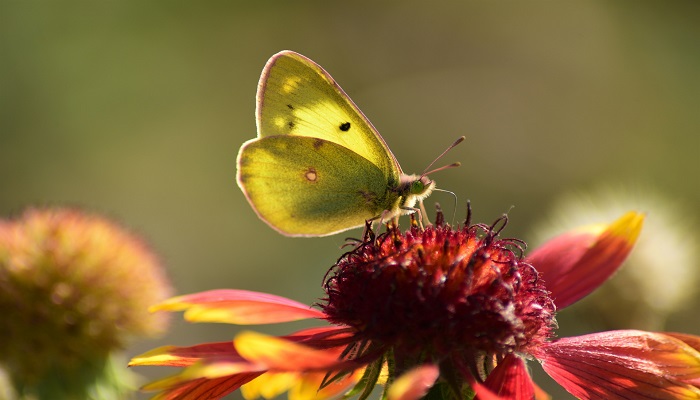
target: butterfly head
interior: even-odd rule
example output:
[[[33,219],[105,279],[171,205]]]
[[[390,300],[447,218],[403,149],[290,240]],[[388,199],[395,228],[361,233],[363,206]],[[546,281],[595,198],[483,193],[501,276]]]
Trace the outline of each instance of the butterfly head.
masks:
[[[417,176],[419,175],[404,175],[401,180],[402,180],[401,188],[400,192],[404,199],[403,206],[408,207],[413,207],[418,202],[428,197],[435,188],[435,182],[431,180],[425,175]]]
[[[435,188],[435,182],[429,179],[427,175],[431,173],[451,168],[460,166],[460,163],[458,162],[434,169],[430,169],[435,162],[441,158],[450,150],[466,139],[463,135],[452,144],[439,156],[432,162],[428,166],[420,176],[414,175],[402,175],[400,183],[400,194],[404,197],[403,207],[413,207],[416,203],[421,201],[429,196]]]

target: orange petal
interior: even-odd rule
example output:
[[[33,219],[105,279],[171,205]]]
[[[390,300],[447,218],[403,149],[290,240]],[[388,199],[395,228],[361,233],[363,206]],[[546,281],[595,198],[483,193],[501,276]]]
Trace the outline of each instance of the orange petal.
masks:
[[[299,379],[299,373],[272,373],[268,372],[249,382],[241,387],[241,394],[245,399],[252,400],[262,397],[266,399],[270,399],[275,398],[289,390]]]
[[[250,331],[239,333],[234,340],[234,345],[240,355],[250,362],[265,366],[269,369],[279,371],[296,371],[300,372],[338,370],[348,363],[338,359],[343,348],[335,348],[319,350],[281,338],[273,337]]]
[[[696,350],[700,352],[700,336],[691,335],[682,333],[668,332],[661,332],[662,335],[670,336],[682,341]]]
[[[151,307],[151,311],[176,311],[185,310],[185,319],[191,322],[212,322],[229,323],[242,325],[276,323],[312,318],[324,318],[325,314],[301,303],[282,297],[264,293],[241,290],[233,290],[221,289],[180,296],[170,299],[158,305]]]
[[[359,381],[362,375],[363,369],[359,369],[351,373],[349,373],[338,379],[333,380],[331,383],[327,383],[319,390],[326,377],[326,373],[307,373],[301,374],[300,378],[290,390],[288,396],[289,400],[306,400],[310,399],[319,400],[333,398],[349,389]]]
[[[551,400],[552,398],[549,394],[540,387],[533,381],[534,391],[534,400]]]
[[[483,384],[478,382],[477,382],[473,377],[469,379],[469,383],[472,389],[475,393],[474,400],[502,400],[500,396],[497,395],[490,390]]]
[[[155,397],[159,399],[217,399],[237,389],[244,384],[266,372],[258,366],[247,362],[233,362],[217,360],[198,363],[184,369],[180,373],[148,384],[142,387],[142,391],[162,391]]]
[[[700,353],[680,340],[662,334],[631,330],[606,332],[562,339],[543,345],[541,354],[536,355],[545,371],[556,381],[576,397],[584,399],[596,398],[613,399],[648,398],[661,399],[700,399],[700,390],[692,385],[685,382],[700,377]]]
[[[129,362],[129,366],[142,366],[151,365],[184,367],[189,366],[205,358],[213,358],[228,357],[233,358],[237,357],[242,360],[237,354],[231,342],[221,342],[217,343],[208,343],[189,347],[163,346],[149,351],[135,357]]]
[[[258,376],[260,374],[247,374],[211,379],[199,379],[192,381],[181,382],[170,386],[166,389],[154,396],[152,400],[211,400],[221,398],[234,391],[244,384]]]
[[[554,238],[532,252],[527,259],[541,274],[547,288],[552,294],[558,309],[564,308],[589,294],[611,276],[621,265],[632,249],[641,231],[645,215],[634,212],[628,212],[613,223],[584,227]]]
[[[439,368],[434,365],[424,365],[412,369],[399,377],[392,383],[388,390],[388,400],[413,400],[422,398],[433,385],[439,376]]]

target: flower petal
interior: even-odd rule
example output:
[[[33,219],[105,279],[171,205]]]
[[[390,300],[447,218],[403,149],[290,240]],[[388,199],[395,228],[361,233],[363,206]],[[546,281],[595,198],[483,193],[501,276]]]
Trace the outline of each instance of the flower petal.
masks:
[[[262,397],[266,399],[271,399],[276,397],[289,390],[299,378],[298,373],[266,373],[249,382],[241,387],[241,393],[246,400],[253,400]]]
[[[510,354],[504,358],[488,376],[483,385],[502,400],[519,399],[532,399],[535,394],[534,384],[528,372],[522,359],[516,355]]]
[[[343,348],[341,347],[319,350],[282,338],[264,335],[256,332],[247,331],[238,334],[234,340],[234,345],[240,355],[250,362],[264,366],[268,369],[279,371],[296,371],[300,372],[341,370],[348,367],[352,362],[338,360]]]
[[[470,385],[475,394],[474,400],[501,400],[501,397],[494,393],[483,384],[478,382],[472,377],[470,377],[469,382]]]
[[[562,339],[543,345],[541,354],[536,354],[544,369],[551,377],[575,396],[582,399],[629,399],[633,398],[676,399],[700,399],[700,390],[687,382],[700,377],[700,353],[681,341],[663,334],[631,330],[598,333]]]
[[[288,396],[289,400],[307,400],[312,399],[319,400],[333,398],[349,389],[357,383],[363,375],[364,369],[358,369],[339,378],[324,384],[326,377],[326,373],[304,373],[296,383],[290,390]]]
[[[163,391],[154,396],[152,400],[208,400],[219,399],[236,390],[242,385],[255,378],[258,374],[245,374],[212,379],[200,379],[172,384]],[[152,387],[147,387],[142,390],[160,390]]]
[[[276,323],[312,318],[324,318],[325,314],[306,305],[286,298],[269,294],[251,291],[220,289],[175,297],[155,306],[151,307],[151,311],[176,311],[185,310],[185,319],[191,322],[212,322],[229,323],[242,325]]]
[[[598,225],[585,227],[554,238],[532,252],[526,259],[540,272],[558,308],[561,309],[588,295],[612,275],[620,266],[632,249],[641,231],[645,215],[635,212],[628,212],[610,225]]]
[[[388,400],[413,400],[422,398],[428,391],[436,381],[439,375],[439,368],[434,365],[423,365],[412,369],[399,377],[392,383],[388,390]]]
[[[682,341],[696,350],[700,352],[700,336],[697,336],[688,334],[672,332],[662,332],[661,334],[668,336],[670,336]]]
[[[237,357],[242,361],[235,351],[232,342],[228,342],[208,343],[189,347],[163,346],[149,351],[135,357],[129,362],[128,366],[141,366],[152,365],[186,367],[206,358],[219,358],[223,356],[233,358]]]
[[[244,384],[266,372],[265,370],[254,364],[243,361],[215,360],[207,360],[192,365],[182,370],[178,374],[152,382],[142,387],[142,391],[162,391],[154,398],[159,399],[217,399],[232,391],[237,389]]]

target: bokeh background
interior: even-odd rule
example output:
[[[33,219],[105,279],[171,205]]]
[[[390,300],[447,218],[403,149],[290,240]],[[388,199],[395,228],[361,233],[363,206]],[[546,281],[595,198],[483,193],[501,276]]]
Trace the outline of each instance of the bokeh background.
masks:
[[[29,205],[74,205],[111,216],[147,238],[165,262],[178,294],[224,287],[266,291],[311,304],[322,295],[321,278],[338,256],[345,237],[360,235],[359,231],[319,239],[294,239],[281,236],[258,220],[235,183],[236,156],[241,143],[255,136],[254,101],[259,74],[269,56],[286,48],[309,56],[329,71],[378,128],[407,172],[419,172],[457,136],[467,135],[467,141],[447,155],[443,162],[462,161],[463,167],[434,174],[439,187],[456,192],[459,199],[458,218],[463,218],[466,199],[471,199],[476,222],[490,222],[506,211],[511,218],[506,234],[535,242],[533,231],[553,217],[551,211],[563,196],[604,185],[638,193],[654,193],[679,210],[674,221],[696,234],[700,193],[700,3],[696,1],[657,2],[555,1],[365,2],[223,2],[156,1],[152,2],[0,2],[0,213],[8,218]],[[136,343],[126,351],[132,356],[160,344],[184,345],[232,338],[237,327],[184,324],[177,315],[167,338]],[[700,334],[696,300],[668,316],[664,329]],[[564,311],[559,318],[562,336],[602,328],[580,323],[588,314],[574,308],[570,325]],[[452,197],[437,192],[427,203],[439,202],[451,214]],[[539,374],[539,382],[557,398],[569,398]],[[151,378],[168,374],[168,370],[143,368],[138,371]],[[294,327],[260,328],[273,333],[287,332]],[[640,290],[635,295],[647,299],[655,294]],[[612,319],[603,329],[620,328]]]

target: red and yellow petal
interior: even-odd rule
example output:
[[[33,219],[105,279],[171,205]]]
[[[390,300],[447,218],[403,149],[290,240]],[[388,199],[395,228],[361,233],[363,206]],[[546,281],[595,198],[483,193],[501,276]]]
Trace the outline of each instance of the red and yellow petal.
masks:
[[[207,343],[188,347],[164,346],[150,351],[132,359],[129,366],[156,365],[186,367],[178,374],[151,383],[143,387],[143,391],[160,391],[156,399],[217,399],[249,382],[243,391],[246,398],[269,397],[290,390],[290,396],[297,392],[297,398],[316,398],[320,399],[332,397],[356,383],[361,374],[350,373],[319,390],[320,385],[328,370],[348,369],[360,365],[355,362],[338,361],[338,357],[352,334],[350,328],[339,326],[328,326],[305,329],[284,337],[278,338],[248,332],[238,336],[234,342]],[[243,347],[250,358],[245,358],[237,351],[235,346]],[[323,371],[315,374],[301,372],[310,369],[317,369]],[[289,373],[269,371],[273,368],[279,370],[289,370]],[[307,345],[316,346],[324,350],[318,350]],[[308,397],[313,392],[318,394]]]
[[[252,400],[260,398],[271,399],[276,397],[288,391],[295,383],[299,378],[299,374],[295,372],[275,373],[268,372],[247,383],[241,387],[241,393],[244,398],[248,400]]]
[[[167,366],[186,367],[208,358],[218,358],[227,357],[232,360],[244,361],[235,351],[232,342],[207,343],[188,347],[164,346],[151,350],[135,357],[129,362],[129,366]]]
[[[543,345],[541,354],[536,355],[545,371],[556,381],[576,397],[583,399],[619,399],[642,398],[667,399],[700,399],[700,390],[690,382],[700,378],[700,353],[682,341],[668,335],[631,330],[598,333],[562,339]]]
[[[353,369],[362,366],[361,364],[351,365],[353,363],[338,359],[344,347],[339,347],[324,349],[317,349],[282,338],[270,336],[250,331],[239,333],[234,340],[234,345],[239,354],[248,361],[260,365],[264,365],[267,369],[277,371],[296,371],[300,372],[319,371],[332,371],[346,369]]]
[[[700,352],[700,336],[692,335],[683,333],[671,332],[661,332],[662,335],[670,336],[682,341],[696,350]]]
[[[632,249],[641,231],[645,215],[635,212],[629,212],[612,223],[587,226],[554,238],[532,252],[527,259],[540,273],[558,308],[561,309],[588,295],[612,275],[621,265]]]
[[[294,386],[290,388],[288,395],[289,400],[310,400],[308,399],[320,400],[334,398],[350,389],[359,381],[365,369],[361,368],[332,381],[332,382],[324,384],[326,377],[326,373],[306,373],[302,374]]]
[[[250,363],[225,360],[207,360],[192,365],[182,370],[178,374],[152,382],[142,387],[142,391],[161,391],[155,399],[181,399],[194,400],[217,399],[237,389],[244,384],[266,372],[262,367]]]
[[[391,385],[388,390],[387,396],[388,400],[415,400],[423,397],[433,385],[439,376],[439,368],[435,365],[422,365],[411,370],[398,377]]]
[[[264,293],[242,290],[233,290],[221,289],[174,297],[158,305],[151,307],[151,311],[178,311],[185,310],[185,319],[191,322],[213,322],[237,324],[241,325],[277,323],[313,318],[323,319],[325,315],[320,311],[298,302],[282,297]]]
[[[153,397],[153,400],[210,400],[219,399],[236,390],[244,384],[257,377],[260,374],[246,374],[242,375],[229,376],[212,379],[204,379],[204,378],[172,384]],[[142,390],[160,390],[162,389],[145,388]]]

